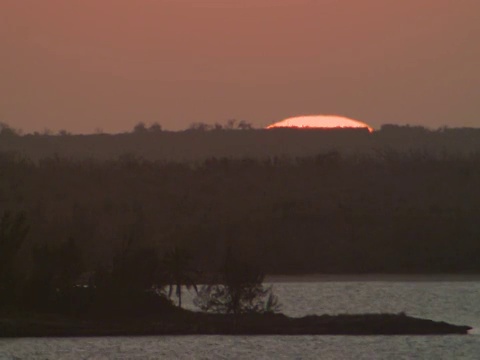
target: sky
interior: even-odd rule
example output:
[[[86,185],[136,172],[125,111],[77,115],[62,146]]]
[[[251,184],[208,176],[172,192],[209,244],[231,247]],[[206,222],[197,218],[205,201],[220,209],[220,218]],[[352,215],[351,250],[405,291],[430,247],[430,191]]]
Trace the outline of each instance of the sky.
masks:
[[[315,114],[338,114],[363,121],[377,128],[384,124],[407,124],[439,127],[480,126],[480,0],[123,0],[0,0],[0,120],[26,132],[63,129],[75,133],[130,131],[137,122],[158,123],[168,130],[186,129],[193,122],[223,123],[230,119],[246,120],[259,128],[291,116]]]

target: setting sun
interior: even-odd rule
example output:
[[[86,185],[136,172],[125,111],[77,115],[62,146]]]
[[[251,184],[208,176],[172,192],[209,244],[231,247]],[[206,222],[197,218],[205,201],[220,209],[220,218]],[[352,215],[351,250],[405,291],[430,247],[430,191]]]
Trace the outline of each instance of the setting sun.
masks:
[[[303,116],[291,117],[271,125],[267,126],[267,129],[276,128],[365,128],[372,132],[373,132],[373,128],[366,124],[362,122],[345,117],[333,115],[309,115],[307,116]]]

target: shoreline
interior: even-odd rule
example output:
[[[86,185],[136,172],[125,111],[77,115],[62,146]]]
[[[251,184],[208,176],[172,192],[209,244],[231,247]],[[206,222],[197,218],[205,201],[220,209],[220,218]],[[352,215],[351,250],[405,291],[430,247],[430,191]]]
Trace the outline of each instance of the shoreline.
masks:
[[[100,337],[123,336],[178,336],[201,335],[251,336],[260,335],[284,335],[289,336],[312,335],[350,335],[354,336],[381,335],[467,335],[473,327],[462,325],[455,325],[437,321],[412,317],[402,313],[398,314],[351,314],[329,315],[313,315],[300,318],[293,318],[280,314],[259,314],[227,315],[196,313],[185,311],[175,315],[165,313],[163,316],[108,319],[92,319],[70,318],[65,316],[50,314],[28,314],[6,317],[0,317],[0,338],[59,337]]]
[[[264,282],[267,283],[285,283],[298,282],[302,283],[309,282],[480,282],[480,274],[389,274],[373,273],[371,274],[314,274],[292,275],[266,275]]]

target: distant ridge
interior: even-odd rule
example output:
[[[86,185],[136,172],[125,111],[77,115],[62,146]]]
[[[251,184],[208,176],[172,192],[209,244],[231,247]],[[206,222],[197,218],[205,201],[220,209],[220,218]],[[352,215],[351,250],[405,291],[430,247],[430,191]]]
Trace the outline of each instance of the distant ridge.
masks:
[[[443,156],[448,155],[463,156],[480,152],[480,129],[462,128],[431,130],[420,127],[385,125],[379,130],[371,133],[366,129],[293,129],[289,128],[232,130],[187,130],[179,132],[161,131],[150,133],[129,133],[113,135],[102,134],[90,135],[26,135],[22,136],[0,135],[0,152],[15,152],[34,160],[54,156],[58,156],[75,159],[87,159],[94,158],[103,160],[116,159],[127,154],[150,160],[175,161],[199,161],[214,157],[245,158],[257,158],[310,156],[333,150],[348,154],[373,154],[382,151],[395,151],[406,152],[417,151],[426,152],[433,156]]]

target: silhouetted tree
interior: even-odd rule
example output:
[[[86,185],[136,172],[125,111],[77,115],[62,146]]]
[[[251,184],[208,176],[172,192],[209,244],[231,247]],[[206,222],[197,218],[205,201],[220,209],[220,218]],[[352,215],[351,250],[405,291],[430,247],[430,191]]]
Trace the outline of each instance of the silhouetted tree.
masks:
[[[224,126],[223,125],[219,123],[215,123],[212,128],[211,130],[213,130],[220,131],[224,129]]]
[[[16,254],[22,245],[29,231],[29,227],[26,223],[26,217],[24,212],[15,214],[6,210],[0,220],[0,293],[11,291],[14,284],[14,278],[13,265]]]
[[[151,124],[149,128],[148,129],[149,132],[153,133],[157,133],[162,131],[162,127],[159,123],[155,122],[156,123]]]
[[[178,299],[178,306],[182,307],[182,286],[185,286],[189,291],[192,287],[197,293],[198,291],[196,284],[198,271],[195,270],[192,266],[192,257],[188,251],[177,246],[168,252],[167,252],[162,262],[165,278],[168,281],[169,287],[168,295],[170,298],[175,287],[175,293]]]
[[[242,120],[237,124],[238,129],[243,130],[249,130],[253,129],[253,125],[251,123],[244,121],[246,120]]]
[[[59,131],[58,134],[60,136],[68,136],[72,134],[67,131],[63,129]]]
[[[0,136],[12,137],[20,135],[18,130],[16,130],[9,126],[8,124],[0,122]]]
[[[111,273],[111,284],[122,292],[137,292],[148,291],[155,287],[160,286],[161,280],[159,273],[159,262],[156,250],[149,248],[129,248],[115,256]]]
[[[81,253],[77,245],[73,239],[69,240],[58,245],[54,245],[44,244],[35,248],[33,252],[33,268],[27,286],[26,293],[29,298],[30,306],[42,309],[55,309],[67,311],[73,311],[75,306],[75,300],[76,282],[84,269]]]
[[[146,133],[148,131],[145,124],[146,123],[140,122],[139,123],[135,125],[133,131],[135,134],[139,134]]]
[[[225,126],[226,129],[231,130],[235,129],[237,121],[236,119],[230,119],[228,120],[227,121],[227,122]]]
[[[194,300],[195,305],[199,307],[204,311],[208,311],[231,314],[275,312],[279,310],[279,305],[277,297],[273,293],[271,287],[265,288],[263,284],[264,277],[264,273],[256,267],[244,262],[239,261],[232,253],[229,247],[227,254],[222,274],[221,284],[207,285],[203,286],[199,294]]]
[[[93,310],[103,315],[119,317],[120,316],[141,315],[152,314],[170,309],[174,305],[159,291],[167,282],[163,280],[162,275],[159,270],[159,259],[155,249],[144,247],[137,248],[130,242],[115,256],[111,269],[107,269],[103,266],[98,267],[92,280],[93,290]]]

